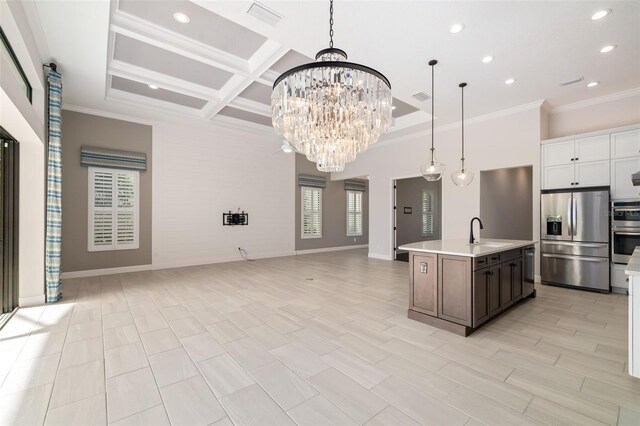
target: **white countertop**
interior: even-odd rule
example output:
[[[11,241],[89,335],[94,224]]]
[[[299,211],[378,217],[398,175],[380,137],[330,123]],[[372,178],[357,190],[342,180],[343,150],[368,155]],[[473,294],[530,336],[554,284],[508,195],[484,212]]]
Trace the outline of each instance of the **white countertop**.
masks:
[[[625,273],[628,275],[640,275],[640,247],[636,247],[625,269]]]
[[[471,257],[478,257],[513,249],[519,248],[535,244],[535,241],[517,240],[491,239],[481,239],[472,245],[468,243],[468,240],[458,239],[453,239],[449,240],[439,240],[425,241],[402,245],[399,249],[411,251],[434,253]],[[640,256],[639,259],[639,268],[638,270],[640,274]]]

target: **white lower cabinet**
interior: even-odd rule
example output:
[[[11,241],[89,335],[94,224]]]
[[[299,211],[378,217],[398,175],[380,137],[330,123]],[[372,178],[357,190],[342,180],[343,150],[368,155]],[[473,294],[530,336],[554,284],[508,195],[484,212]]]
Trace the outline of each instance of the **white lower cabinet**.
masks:
[[[608,186],[610,184],[609,159],[601,161],[585,162],[575,162],[574,187]]]
[[[631,175],[636,172],[640,171],[640,157],[630,157],[626,158],[611,159],[611,198],[615,199],[628,198],[637,198],[640,194],[640,187],[634,187],[631,180]]]
[[[568,188],[573,186],[574,178],[574,163],[561,165],[545,167],[543,171],[543,189],[553,189]]]
[[[618,293],[626,294],[629,288],[629,276],[624,273],[627,265],[621,264],[617,264],[611,263],[611,286],[613,292]]]

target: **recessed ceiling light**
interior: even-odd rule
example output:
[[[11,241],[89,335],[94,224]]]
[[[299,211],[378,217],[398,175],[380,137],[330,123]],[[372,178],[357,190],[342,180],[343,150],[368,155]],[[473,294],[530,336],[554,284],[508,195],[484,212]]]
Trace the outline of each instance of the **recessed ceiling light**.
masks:
[[[609,15],[612,11],[611,9],[604,9],[596,12],[592,15],[591,19],[595,21],[598,20],[599,20]]]
[[[508,78],[510,79],[505,80],[505,84],[507,85],[511,85],[511,84],[515,83],[516,80],[512,78]]]
[[[392,105],[391,109],[394,110],[397,108],[395,105]]]
[[[618,46],[616,45],[606,45],[608,46],[604,46],[600,51],[602,53],[608,53],[615,49]]]
[[[460,32],[466,27],[462,24],[455,24],[451,26],[450,31],[451,33],[455,34]]]
[[[489,63],[493,61],[494,59],[494,57],[490,55],[483,57],[482,60],[483,63]]]
[[[593,87],[597,86],[600,82],[598,81],[594,81],[589,83],[588,82],[587,87]]]
[[[178,22],[183,23],[185,24],[190,22],[190,18],[185,14],[181,12],[176,12],[173,14],[173,18]]]
[[[155,90],[159,88],[157,85],[152,84],[148,84],[148,87],[151,89]]]

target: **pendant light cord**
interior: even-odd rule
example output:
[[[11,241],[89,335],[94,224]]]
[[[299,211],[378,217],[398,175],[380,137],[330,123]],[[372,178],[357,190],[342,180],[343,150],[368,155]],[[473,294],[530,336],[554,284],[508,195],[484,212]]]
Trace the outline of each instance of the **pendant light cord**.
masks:
[[[434,121],[435,113],[434,115],[435,110],[434,97],[435,99],[434,92],[434,67],[437,63],[437,60],[430,60],[429,64],[431,68],[431,103],[432,109],[431,116],[432,114],[431,125],[431,165],[435,164],[434,163],[434,150],[435,152],[434,143]]]
[[[464,150],[464,88],[466,85],[466,83],[460,85],[462,94],[461,113],[462,136],[462,146],[461,169],[464,174],[464,163],[465,159]]]
[[[330,28],[329,34],[330,36],[330,42],[329,47],[333,49],[333,37],[334,33],[333,26],[334,22],[333,15],[333,0],[330,0],[330,22],[329,20]]]

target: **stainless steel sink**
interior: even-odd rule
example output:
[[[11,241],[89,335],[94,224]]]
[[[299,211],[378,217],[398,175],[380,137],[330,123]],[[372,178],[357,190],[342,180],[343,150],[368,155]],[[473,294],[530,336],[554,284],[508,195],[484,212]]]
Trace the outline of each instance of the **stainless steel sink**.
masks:
[[[512,243],[492,242],[477,242],[479,243],[470,244],[468,245],[475,246],[480,246],[494,248],[498,248],[505,247],[511,245],[512,245]]]

